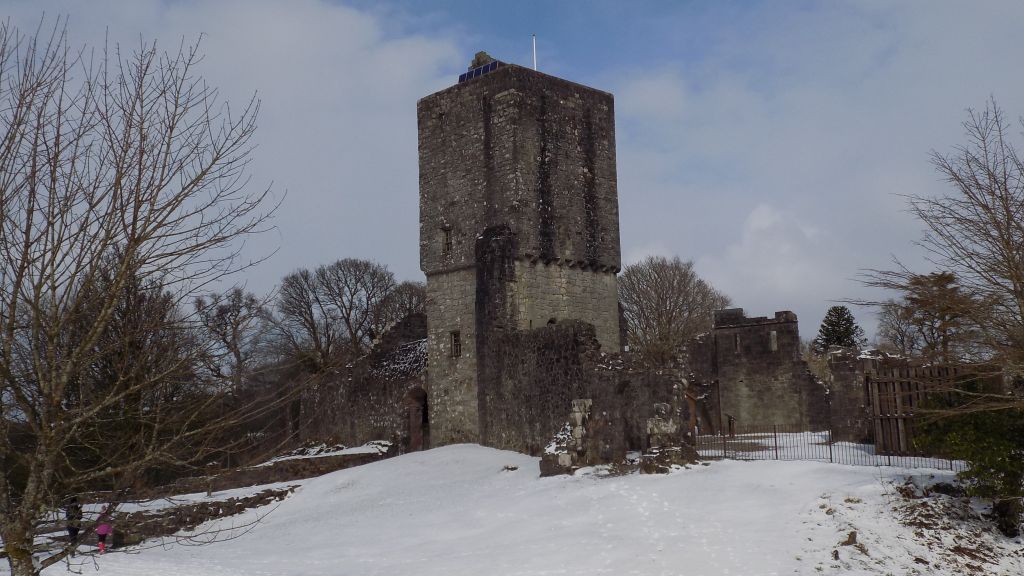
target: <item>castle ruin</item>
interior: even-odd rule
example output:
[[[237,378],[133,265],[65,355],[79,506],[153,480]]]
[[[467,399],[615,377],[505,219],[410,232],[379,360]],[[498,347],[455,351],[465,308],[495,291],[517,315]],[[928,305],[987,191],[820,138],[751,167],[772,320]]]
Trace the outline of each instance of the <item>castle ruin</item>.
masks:
[[[799,430],[820,430],[828,427],[829,399],[827,388],[810,373],[801,355],[797,315],[789,311],[776,312],[774,317],[747,317],[741,308],[716,311],[712,330],[696,339],[689,347],[689,365],[692,383],[708,391],[699,411],[702,428],[709,431],[728,430],[730,425],[744,427],[759,427],[776,425]]]
[[[620,265],[613,98],[610,94],[516,65],[504,64],[478,54],[474,67],[454,85],[418,101],[420,184],[420,262],[427,281],[427,388],[432,440],[439,444],[462,442],[490,443],[489,413],[509,337],[513,333],[576,319],[590,324],[603,351],[617,352],[621,344],[616,276]]]
[[[558,473],[597,463],[622,462],[629,451],[645,451],[645,465],[654,469],[696,457],[688,445],[700,417],[702,430],[722,431],[725,418],[745,424],[768,423],[814,428],[829,415],[827,392],[809,373],[800,357],[796,315],[786,311],[771,318],[747,318],[740,309],[719,311],[713,331],[689,347],[692,387],[679,369],[653,371],[621,347],[624,341],[616,278],[621,266],[616,178],[614,102],[611,94],[522,67],[499,62],[480,52],[458,83],[418,101],[420,184],[420,263],[427,280],[426,318],[409,318],[372,353],[350,369],[340,393],[347,410],[338,425],[338,437],[349,444],[382,438],[400,439],[403,451],[466,442],[540,455],[542,473]]]

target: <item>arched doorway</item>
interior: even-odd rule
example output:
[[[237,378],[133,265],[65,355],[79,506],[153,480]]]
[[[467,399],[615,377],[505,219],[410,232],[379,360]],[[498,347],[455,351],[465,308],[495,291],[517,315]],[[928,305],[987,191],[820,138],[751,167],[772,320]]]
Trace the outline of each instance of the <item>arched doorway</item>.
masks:
[[[426,392],[419,385],[407,391],[404,401],[406,412],[406,436],[408,440],[407,451],[417,451],[429,448],[429,415]]]

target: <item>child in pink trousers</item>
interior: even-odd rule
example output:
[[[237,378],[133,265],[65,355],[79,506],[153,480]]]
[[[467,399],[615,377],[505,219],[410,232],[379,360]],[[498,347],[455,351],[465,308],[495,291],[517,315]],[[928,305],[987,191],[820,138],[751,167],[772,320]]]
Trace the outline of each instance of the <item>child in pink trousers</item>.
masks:
[[[113,530],[112,526],[108,520],[101,520],[96,529],[96,532],[98,540],[98,545],[100,554],[105,554],[106,548],[106,542],[108,535],[112,534]]]

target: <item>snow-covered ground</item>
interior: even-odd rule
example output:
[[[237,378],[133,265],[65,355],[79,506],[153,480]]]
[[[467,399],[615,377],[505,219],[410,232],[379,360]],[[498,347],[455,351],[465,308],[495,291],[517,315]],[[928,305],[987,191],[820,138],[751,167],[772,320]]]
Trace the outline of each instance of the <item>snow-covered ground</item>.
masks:
[[[284,461],[300,459],[317,458],[363,454],[385,454],[391,446],[390,441],[376,440],[357,447],[331,446],[323,444],[298,449],[284,456],[279,456],[265,462],[256,465],[257,467],[268,466]]]
[[[140,511],[151,512],[188,504],[207,502],[221,502],[233,498],[243,498],[265,490],[278,490],[285,489],[302,484],[305,480],[297,480],[265,484],[256,486],[217,491],[211,493],[203,492],[176,495],[165,498],[141,502],[127,502],[117,505],[117,512],[135,512]],[[87,518],[91,515],[98,515],[105,507],[99,503],[82,506]],[[53,521],[58,521],[64,517],[59,512]]]
[[[575,476],[539,478],[537,458],[470,445],[457,445],[406,455],[310,479],[247,531],[239,530],[233,539],[204,546],[172,546],[86,557],[77,570],[111,576],[414,575],[418,576],[602,574],[751,576],[791,574],[963,574],[1024,575],[1022,544],[994,534],[980,522],[954,523],[927,520],[936,514],[920,506],[942,501],[904,499],[899,488],[911,474],[921,483],[952,479],[950,471],[880,468],[794,461],[716,462],[662,475],[608,475],[599,470],[582,471]],[[44,572],[51,576],[66,573],[60,564]],[[218,526],[240,525],[245,519],[236,517]]]

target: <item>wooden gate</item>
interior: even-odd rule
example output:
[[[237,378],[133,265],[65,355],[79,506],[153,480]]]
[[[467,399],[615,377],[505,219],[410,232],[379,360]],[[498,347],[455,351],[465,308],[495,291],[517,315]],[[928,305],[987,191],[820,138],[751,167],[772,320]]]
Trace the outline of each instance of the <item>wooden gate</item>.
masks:
[[[867,393],[872,409],[874,438],[876,454],[901,455],[911,455],[916,453],[914,446],[914,422],[929,398],[936,394],[949,394],[959,381],[963,381],[967,373],[963,367],[946,365],[928,366],[882,366],[866,374]],[[976,367],[970,373],[976,373]]]

